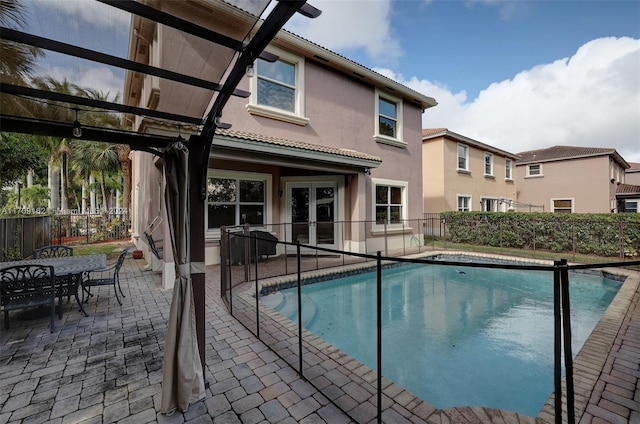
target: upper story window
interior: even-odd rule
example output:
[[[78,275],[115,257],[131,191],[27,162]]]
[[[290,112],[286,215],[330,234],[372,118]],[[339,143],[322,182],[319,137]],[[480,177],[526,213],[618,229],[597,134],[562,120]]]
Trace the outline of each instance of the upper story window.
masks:
[[[457,170],[469,171],[469,146],[459,143],[458,142],[457,149]]]
[[[207,182],[207,202],[206,227],[208,231],[219,230],[221,226],[241,225],[247,223],[253,226],[264,226],[266,222],[267,209],[270,207],[267,201],[267,195],[270,184],[270,176],[259,174],[242,174],[228,171],[209,175]]]
[[[402,99],[396,97],[376,90],[376,101],[375,110],[376,116],[374,141],[401,147],[405,147],[407,143],[403,141],[402,129],[403,127],[403,122],[402,118],[403,114]]]
[[[484,169],[485,175],[489,176],[493,176],[493,154],[488,152],[485,152],[484,157]]]
[[[375,220],[375,224],[379,228],[385,225],[392,225],[396,224],[401,225],[406,218],[407,202],[407,192],[408,186],[408,182],[378,179],[372,179],[373,197],[375,202],[374,206]]]
[[[251,78],[251,97],[246,109],[252,114],[272,118],[300,125],[306,125],[309,120],[305,117],[304,102],[304,58],[275,47],[269,47],[267,50],[279,56],[279,60],[272,63],[258,58],[254,64],[255,77]]]
[[[525,176],[542,176],[542,165],[540,164],[530,164],[532,165],[527,165],[527,175]]]
[[[512,180],[512,160],[507,158],[506,160],[505,158],[505,179],[510,180]]]
[[[295,65],[281,60],[271,63],[258,58],[257,87],[257,104],[272,107],[294,113],[296,109],[295,105],[296,93],[295,76],[296,72]]]

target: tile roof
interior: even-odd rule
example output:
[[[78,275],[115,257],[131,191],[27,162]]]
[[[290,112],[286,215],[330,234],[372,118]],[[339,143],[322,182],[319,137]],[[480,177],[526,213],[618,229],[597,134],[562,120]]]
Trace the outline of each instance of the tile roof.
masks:
[[[545,162],[556,161],[589,157],[602,156],[606,155],[613,156],[618,163],[625,168],[629,167],[628,163],[619,155],[615,149],[611,148],[581,147],[575,146],[553,146],[548,148],[528,151],[518,153],[521,157],[517,164]]]
[[[636,172],[640,171],[640,163],[632,162],[628,162],[628,163],[630,166],[629,170],[628,168],[627,171],[628,172]]]
[[[363,77],[362,73],[370,74],[368,76],[373,76],[385,84],[396,86],[396,88],[386,86],[392,90],[401,89],[397,91],[403,92],[407,98],[412,98],[415,102],[420,103],[423,108],[435,107],[438,103],[434,98],[421,93],[406,85],[386,76],[351,59],[290,31],[286,29],[282,29],[280,34],[287,34],[291,37],[294,37],[310,46],[320,50],[339,59],[345,63],[356,76]],[[275,45],[281,40],[282,36],[278,36],[274,39]],[[335,60],[327,62],[337,62]],[[325,57],[323,61],[327,59]]]
[[[625,184],[621,184],[617,186],[616,194],[636,194],[640,195],[640,186],[638,185]]]
[[[426,128],[428,129],[422,129],[422,136],[427,137],[435,134],[447,132],[449,130],[446,128],[430,128],[432,129]]]
[[[252,141],[281,147],[324,153],[332,155],[378,162],[382,162],[381,158],[361,152],[345,148],[339,148],[326,146],[285,139],[273,137],[229,129],[218,129],[215,136],[224,136],[239,139]]]
[[[450,139],[474,146],[474,147],[501,155],[514,160],[519,160],[519,156],[517,154],[506,151],[459,134],[449,130],[448,128],[427,128],[422,130],[422,142],[441,137],[446,137]]]

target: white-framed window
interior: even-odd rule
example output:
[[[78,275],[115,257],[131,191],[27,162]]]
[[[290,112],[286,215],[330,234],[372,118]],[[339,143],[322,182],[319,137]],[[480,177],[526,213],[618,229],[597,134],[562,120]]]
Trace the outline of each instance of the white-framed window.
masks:
[[[267,218],[271,213],[271,174],[246,173],[233,171],[216,170],[209,172],[207,180],[207,199],[206,203],[207,211],[205,215],[206,229],[209,235],[219,235],[220,226],[241,225],[247,223],[254,227],[264,227],[267,223]]]
[[[469,148],[466,144],[458,143],[457,148],[457,170],[462,171],[469,171]]]
[[[381,179],[372,179],[372,189],[373,209],[375,225],[378,229],[385,225],[389,226],[399,225],[400,227],[406,218],[408,198],[407,200],[408,183],[404,181],[400,181]]]
[[[573,213],[574,209],[574,204],[573,199],[551,199],[552,213]]]
[[[481,211],[490,212],[497,212],[498,210],[498,200],[497,198],[489,197],[481,197],[480,204],[481,202]]]
[[[374,140],[378,142],[400,147],[406,147],[407,143],[403,141],[403,106],[401,98],[382,92],[376,89],[375,94],[375,129]]]
[[[531,165],[527,165],[527,172],[526,176],[531,177],[543,176],[542,175],[542,165],[540,164],[529,164]]]
[[[272,63],[258,58],[254,64],[254,75],[251,79],[251,97],[247,109],[251,114],[280,120],[300,125],[306,125],[309,120],[305,116],[304,85],[304,59],[305,58],[270,45],[266,50],[279,56],[279,60]]]
[[[489,176],[493,176],[493,160],[494,156],[493,154],[489,152],[485,152],[484,155],[484,169],[485,175]]]
[[[638,206],[639,202],[636,200],[626,200],[625,203],[625,212],[636,213],[638,213]]]
[[[469,195],[457,195],[457,210],[460,212],[465,212],[472,211],[472,197]]]
[[[506,158],[505,161],[505,179],[508,180],[512,180],[512,160],[508,158]]]

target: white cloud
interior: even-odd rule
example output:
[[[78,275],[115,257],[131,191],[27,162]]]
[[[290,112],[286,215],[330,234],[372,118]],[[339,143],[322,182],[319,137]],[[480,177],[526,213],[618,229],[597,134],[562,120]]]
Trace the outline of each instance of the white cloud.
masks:
[[[42,8],[46,8],[54,12],[61,12],[68,16],[70,22],[74,22],[74,19],[100,27],[107,28],[128,28],[130,21],[130,14],[113,7],[91,0],[40,0],[36,2],[35,7]]]
[[[586,43],[570,58],[565,58],[521,72],[511,79],[494,83],[481,92],[474,101],[468,101],[465,92],[452,93],[444,86],[414,77],[409,79],[389,71],[384,74],[418,91],[435,98],[440,105],[426,111],[423,117],[423,128],[446,127],[453,131],[514,153],[557,145],[565,145],[615,148],[627,161],[640,162],[640,40],[628,38],[602,38]]]
[[[82,66],[80,67],[67,68],[61,67],[53,67],[46,70],[46,75],[60,81],[66,80],[83,88],[91,88],[105,94],[109,93],[109,101],[113,100],[117,93],[122,93],[124,85],[124,79],[113,72],[110,68],[103,66]]]
[[[390,22],[392,10],[391,5],[391,0],[382,0],[362,2],[358,1],[346,1],[314,0],[313,5],[322,11],[321,19],[310,19],[296,16],[285,26],[288,30],[334,51],[340,51],[347,55],[350,50],[364,49],[373,62],[395,65],[403,53],[399,40],[394,34]]]

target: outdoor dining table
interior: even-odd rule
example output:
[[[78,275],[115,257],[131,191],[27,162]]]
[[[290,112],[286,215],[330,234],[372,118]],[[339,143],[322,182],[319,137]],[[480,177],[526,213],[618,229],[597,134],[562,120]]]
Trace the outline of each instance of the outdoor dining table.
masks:
[[[78,292],[82,279],[83,272],[93,271],[106,268],[106,254],[93,254],[91,255],[71,256],[51,258],[35,259],[26,259],[18,261],[4,262],[0,262],[0,268],[22,265],[38,265],[53,266],[56,279],[56,290],[61,290],[61,295],[74,295],[77,303],[85,317],[88,316],[84,308]],[[59,278],[61,277],[70,277],[68,278]]]

